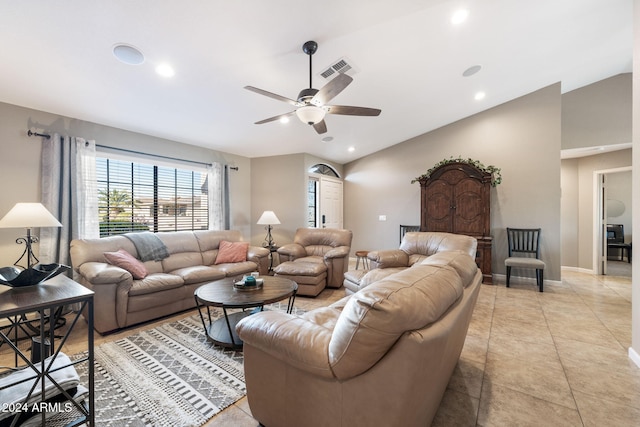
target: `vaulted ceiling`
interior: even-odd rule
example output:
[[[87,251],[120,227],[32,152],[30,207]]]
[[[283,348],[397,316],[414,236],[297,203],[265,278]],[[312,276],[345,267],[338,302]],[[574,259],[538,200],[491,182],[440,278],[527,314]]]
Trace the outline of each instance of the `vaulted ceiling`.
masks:
[[[632,0],[393,0],[324,0],[252,0],[238,1],[190,0],[28,1],[0,0],[0,101],[249,157],[307,152],[342,164],[560,81],[563,93],[632,70]],[[302,43],[313,39],[320,45],[313,59],[313,86],[318,89],[329,81],[318,74],[340,59],[347,59],[354,81],[330,103],[381,108],[380,117],[326,116],[328,133],[320,135],[294,117],[287,125],[276,121],[256,126],[254,122],[296,109],[290,105],[243,89],[248,84],[292,99],[309,84],[308,58],[302,51]],[[113,48],[120,43],[136,47],[144,56],[143,64],[128,65],[115,58]],[[176,73],[172,78],[161,77],[154,69],[163,62],[171,65]],[[450,21],[455,12],[462,8],[468,11],[467,19],[457,25]],[[478,64],[481,70],[465,78],[463,72]],[[484,92],[485,98],[476,101],[476,93]]]

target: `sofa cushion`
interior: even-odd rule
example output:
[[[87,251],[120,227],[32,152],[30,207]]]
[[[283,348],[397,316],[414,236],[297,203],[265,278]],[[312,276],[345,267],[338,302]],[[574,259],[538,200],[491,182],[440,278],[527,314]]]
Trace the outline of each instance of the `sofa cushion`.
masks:
[[[237,242],[221,241],[219,246],[219,250],[215,260],[214,264],[232,263],[239,262],[243,262],[247,260],[247,253],[249,245],[249,242]]]
[[[466,252],[471,256],[475,256],[477,245],[477,240],[472,237],[464,235],[441,232],[407,232],[404,237],[399,248],[408,254],[411,258],[411,262],[421,262],[423,257],[432,255],[438,252],[444,251],[459,250]],[[420,255],[417,257],[411,257],[414,254]]]
[[[104,256],[110,264],[117,266],[127,271],[132,275],[134,279],[143,279],[149,274],[145,266],[142,262],[131,255],[130,253],[123,249],[120,249],[115,252],[104,252]]]
[[[310,311],[306,313],[301,316],[302,317],[310,322],[328,329],[333,330],[339,317],[342,310],[338,308],[332,307],[321,307]]]
[[[215,266],[216,269],[222,272],[228,277],[236,278],[236,276],[240,276],[249,273],[247,272],[257,271],[258,266],[255,262],[251,261],[246,261],[242,262],[220,264]]]
[[[473,281],[474,276],[478,273],[478,267],[474,260],[464,251],[445,251],[443,252],[439,252],[427,258],[420,263],[420,265],[434,265],[447,266],[454,269],[461,278],[464,285],[469,286]]]
[[[325,253],[334,248],[340,246],[350,246],[352,239],[352,232],[348,230],[323,228],[324,229],[306,228],[298,228],[294,237],[294,243],[298,244],[305,248],[307,255],[310,255],[323,257]]]
[[[454,304],[463,296],[463,286],[460,276],[451,268],[424,265],[406,269],[370,285],[352,295],[346,304],[336,324],[329,346],[329,358],[335,376],[339,379],[346,379],[364,372],[384,356],[403,333],[422,328],[436,321]]]
[[[186,267],[184,268],[174,270],[168,273],[170,274],[178,276],[182,278],[185,284],[190,284],[218,280],[225,278],[226,276],[225,272],[216,267],[206,266],[199,265],[199,266]]]
[[[375,269],[368,271],[361,279],[359,283],[360,287],[365,287],[369,285],[385,278],[393,274],[397,273],[406,269],[401,267],[394,267],[396,268]]]
[[[294,261],[290,261],[279,264],[274,270],[278,275],[303,276],[318,276],[326,273],[327,267],[322,261],[316,262],[308,259],[312,257],[306,257]]]
[[[150,274],[142,280],[134,280],[131,288],[129,291],[129,296],[143,295],[180,287],[184,285],[184,281],[180,276],[164,273]]]
[[[170,272],[177,269],[187,267],[199,265],[203,265],[203,260],[198,242],[192,231],[178,231],[176,232],[167,232],[157,233],[158,237],[166,246],[170,254],[170,256],[162,260],[163,272]]]

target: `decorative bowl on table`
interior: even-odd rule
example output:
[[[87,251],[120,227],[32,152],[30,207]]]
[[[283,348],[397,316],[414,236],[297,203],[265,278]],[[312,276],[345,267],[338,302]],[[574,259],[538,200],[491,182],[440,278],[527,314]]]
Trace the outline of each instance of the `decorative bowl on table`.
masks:
[[[244,291],[251,291],[255,290],[260,289],[262,288],[264,283],[264,279],[260,278],[256,278],[254,284],[247,283],[247,278],[243,278],[242,280],[235,282],[234,283],[234,288],[235,290]]]
[[[0,283],[14,288],[37,285],[59,274],[69,270],[70,266],[54,263],[52,264],[37,264],[31,267],[32,268],[23,269],[13,266],[0,268]]]

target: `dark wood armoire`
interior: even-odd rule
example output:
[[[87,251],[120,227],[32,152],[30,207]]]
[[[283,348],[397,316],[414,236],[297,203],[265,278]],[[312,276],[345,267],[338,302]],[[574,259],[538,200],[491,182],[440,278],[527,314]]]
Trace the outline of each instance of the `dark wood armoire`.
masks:
[[[483,274],[483,283],[492,283],[491,259],[492,241],[490,230],[490,190],[492,177],[491,173],[485,172],[468,163],[456,162],[443,165],[434,170],[428,178],[420,179],[421,191],[421,231],[433,231],[446,232],[469,235],[475,237],[478,241],[476,261]]]

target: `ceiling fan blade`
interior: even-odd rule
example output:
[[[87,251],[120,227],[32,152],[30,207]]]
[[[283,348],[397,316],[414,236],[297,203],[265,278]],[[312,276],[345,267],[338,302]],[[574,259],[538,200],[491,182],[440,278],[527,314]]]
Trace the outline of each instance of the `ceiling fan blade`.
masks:
[[[327,109],[327,113],[331,114],[344,115],[367,116],[376,116],[380,115],[381,111],[380,109],[370,108],[365,107],[347,106],[342,106],[334,105],[332,106],[325,106]]]
[[[327,132],[327,129],[326,124],[324,120],[321,121],[313,125],[313,127],[316,131],[319,134],[323,134]]]
[[[311,101],[312,104],[317,105],[324,105],[336,96],[350,84],[353,80],[353,78],[345,74],[339,73],[336,77],[319,90],[317,94],[313,98]]]
[[[244,88],[250,91],[281,101],[288,103],[295,106],[301,106],[298,102],[280,95],[275,94],[252,86],[245,86]]]
[[[291,112],[272,117],[256,122],[254,123],[257,124],[262,124],[278,120],[295,115],[295,111],[293,111]]]

